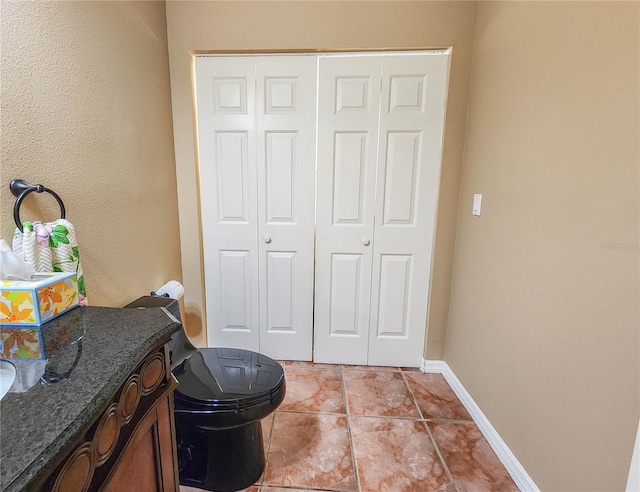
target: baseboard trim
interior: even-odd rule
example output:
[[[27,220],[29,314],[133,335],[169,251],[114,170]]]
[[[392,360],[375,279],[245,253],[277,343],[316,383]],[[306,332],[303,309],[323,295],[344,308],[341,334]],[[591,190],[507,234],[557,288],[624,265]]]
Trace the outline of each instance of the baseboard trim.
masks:
[[[640,421],[639,423],[631,462],[626,488],[626,492],[640,492]]]
[[[536,492],[540,490],[492,425],[460,381],[445,361],[422,359],[420,367],[422,372],[431,373],[441,373],[469,413],[476,424],[520,490],[528,492]]]
[[[422,358],[420,366],[420,370],[425,373],[436,373],[441,374],[443,371],[443,367],[444,361],[440,360],[429,360]]]

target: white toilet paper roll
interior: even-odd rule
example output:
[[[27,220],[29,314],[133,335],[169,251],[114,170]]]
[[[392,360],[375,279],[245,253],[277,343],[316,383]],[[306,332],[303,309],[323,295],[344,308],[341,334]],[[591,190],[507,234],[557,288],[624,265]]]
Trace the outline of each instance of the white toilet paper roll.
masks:
[[[160,296],[167,294],[171,298],[175,299],[179,299],[183,297],[184,293],[184,288],[182,284],[175,280],[171,280],[160,287],[155,293]]]

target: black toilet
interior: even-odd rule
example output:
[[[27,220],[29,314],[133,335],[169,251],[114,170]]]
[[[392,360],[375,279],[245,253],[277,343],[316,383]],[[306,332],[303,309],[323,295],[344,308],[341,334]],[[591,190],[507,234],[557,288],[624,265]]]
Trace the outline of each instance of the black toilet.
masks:
[[[244,489],[256,482],[264,471],[265,459],[262,435],[261,420],[275,410],[283,400],[286,392],[286,386],[283,369],[277,362],[259,353],[233,348],[210,348],[196,349],[190,342],[182,329],[174,335],[170,344],[171,358],[171,369],[179,384],[174,394],[180,484],[218,492],[229,492]],[[145,296],[125,307],[164,307],[180,320],[178,302],[165,297]]]

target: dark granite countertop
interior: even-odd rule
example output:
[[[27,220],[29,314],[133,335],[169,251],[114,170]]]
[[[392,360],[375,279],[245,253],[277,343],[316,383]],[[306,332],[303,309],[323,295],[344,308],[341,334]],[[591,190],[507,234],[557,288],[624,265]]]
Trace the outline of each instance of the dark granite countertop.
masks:
[[[14,491],[28,489],[33,480],[82,432],[115,393],[129,374],[149,351],[168,340],[181,327],[163,308],[135,309],[90,307],[78,307],[39,327],[48,361],[46,371],[43,361],[19,361],[31,372],[29,384],[36,383],[24,393],[8,393],[0,402],[0,491]],[[50,380],[63,379],[52,384],[42,384],[39,380],[42,371]],[[19,367],[18,372],[25,371],[24,367]],[[4,325],[1,329],[14,328]]]

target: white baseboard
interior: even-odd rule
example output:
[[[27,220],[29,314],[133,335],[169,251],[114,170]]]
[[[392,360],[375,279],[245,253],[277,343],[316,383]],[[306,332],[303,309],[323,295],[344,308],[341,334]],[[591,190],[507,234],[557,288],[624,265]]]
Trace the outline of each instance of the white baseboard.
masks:
[[[635,444],[630,467],[626,489],[626,492],[640,492],[640,421],[639,423],[636,438]]]
[[[443,371],[443,367],[444,361],[440,360],[427,360],[423,358],[421,361],[420,368],[421,372],[426,373],[436,373],[441,374]]]
[[[420,367],[422,372],[431,373],[441,373],[469,413],[481,432],[488,442],[518,487],[521,491],[532,492],[540,490],[488,420],[477,404],[445,361],[422,359]]]

